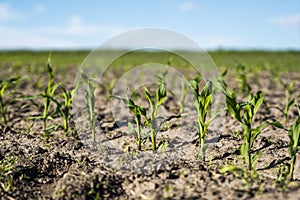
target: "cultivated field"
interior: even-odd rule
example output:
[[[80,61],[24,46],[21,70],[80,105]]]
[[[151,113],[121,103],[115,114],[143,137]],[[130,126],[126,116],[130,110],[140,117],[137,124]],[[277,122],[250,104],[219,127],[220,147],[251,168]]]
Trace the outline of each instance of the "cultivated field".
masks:
[[[128,53],[110,64],[108,70],[104,71],[100,82],[78,68],[89,52],[85,51],[57,51],[51,52],[10,51],[0,52],[0,199],[300,199],[300,158],[299,154],[300,124],[300,52],[287,51],[279,52],[251,51],[220,51],[208,52],[220,71],[216,80],[208,80],[195,72],[190,63],[174,54],[150,51]],[[150,63],[158,63],[169,66],[184,77],[187,81],[176,81],[170,69],[155,75],[156,84],[146,84],[124,89],[132,92],[127,95],[120,95],[114,89],[123,75],[134,67]],[[154,74],[141,74],[133,71],[133,76],[126,79],[143,78]],[[76,107],[74,103],[82,93],[81,107]],[[109,51],[103,51],[102,55],[116,53]],[[224,100],[218,105],[218,97]],[[176,85],[175,89],[171,91],[170,86]],[[110,106],[113,101],[117,107]],[[77,79],[82,80],[74,85]],[[116,118],[116,114],[124,116]]]

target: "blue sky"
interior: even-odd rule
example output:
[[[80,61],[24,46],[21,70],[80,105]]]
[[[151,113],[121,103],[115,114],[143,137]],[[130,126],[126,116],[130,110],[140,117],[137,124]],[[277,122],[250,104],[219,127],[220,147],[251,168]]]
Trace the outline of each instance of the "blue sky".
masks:
[[[141,0],[124,0],[98,1],[84,0],[72,1],[68,0],[64,1],[51,0],[39,1],[30,0],[24,1],[11,0],[4,1],[0,0],[0,49],[47,49],[94,48],[113,36],[132,29],[147,27],[156,27],[170,29],[186,35],[207,49],[225,48],[230,49],[269,49],[276,50],[295,49],[300,50],[300,0],[254,0],[250,1],[238,0],[196,0],[192,1],[178,0],[155,0],[151,1]]]

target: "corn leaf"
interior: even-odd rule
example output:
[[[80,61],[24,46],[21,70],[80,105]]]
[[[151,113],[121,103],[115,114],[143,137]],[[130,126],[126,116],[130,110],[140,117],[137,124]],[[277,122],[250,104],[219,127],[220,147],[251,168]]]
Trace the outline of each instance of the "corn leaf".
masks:
[[[254,97],[254,107],[255,105],[254,110],[254,114],[256,113],[263,102],[264,98],[264,93],[262,91],[258,91]]]

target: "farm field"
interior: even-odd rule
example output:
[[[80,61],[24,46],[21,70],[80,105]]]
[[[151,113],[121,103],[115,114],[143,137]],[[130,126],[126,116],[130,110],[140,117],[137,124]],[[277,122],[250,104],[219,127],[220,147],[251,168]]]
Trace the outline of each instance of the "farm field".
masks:
[[[132,52],[111,63],[109,69],[103,73],[104,80],[100,84],[79,71],[79,67],[89,53],[88,51],[53,51],[50,56],[48,51],[4,51],[0,52],[0,180],[0,199],[300,199],[300,158],[299,154],[300,124],[300,52],[294,51],[230,51],[220,50],[208,52],[219,71],[218,80],[212,82],[194,73],[190,63],[169,53],[153,52]],[[159,76],[157,84],[139,87],[132,96],[117,96],[112,93],[114,87],[125,72],[145,63],[158,63],[169,65],[184,76],[188,80],[172,91],[167,88],[172,84],[168,77],[169,71]],[[74,83],[79,74],[83,80],[85,109],[80,115],[88,117],[83,126],[75,120],[72,99],[76,93]],[[91,151],[91,146],[102,146],[101,137],[124,155],[129,155],[130,159],[125,161],[119,160],[121,167],[117,168],[112,163],[110,156],[116,156],[108,150],[99,154]],[[114,101],[125,107],[129,114],[128,121],[114,118],[114,109],[109,104]],[[225,99],[219,110],[211,110],[216,91]],[[219,118],[222,123],[220,129],[214,124]],[[158,164],[152,161],[158,156],[162,156],[157,160]],[[180,98],[173,97],[178,90]],[[115,52],[103,51],[103,55]],[[162,110],[170,115],[161,115]],[[132,165],[131,160],[139,162]]]

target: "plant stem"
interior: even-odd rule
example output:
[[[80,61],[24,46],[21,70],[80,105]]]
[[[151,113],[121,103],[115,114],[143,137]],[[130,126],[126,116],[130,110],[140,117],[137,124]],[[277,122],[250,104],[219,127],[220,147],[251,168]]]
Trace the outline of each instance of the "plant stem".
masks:
[[[202,126],[202,124],[199,117],[198,118],[199,133],[199,139],[200,147],[203,148],[204,147],[204,143],[205,129],[204,131],[205,128],[203,124]]]
[[[289,175],[293,181],[293,179],[294,167],[296,159],[296,155],[292,155],[290,162],[290,168]]]
[[[152,112],[151,119],[151,136],[152,150],[155,151],[156,151],[157,147],[156,149],[156,140],[157,128],[156,121],[157,113],[159,105],[157,103],[154,107],[154,111]]]
[[[0,102],[0,104],[1,110],[0,108],[1,112],[1,113],[3,117],[4,123],[6,124],[8,120],[7,119],[6,114],[6,110],[5,112],[4,106],[2,102]]]
[[[286,100],[284,112],[284,123],[287,124],[288,118],[289,104],[290,99],[290,95],[288,91],[284,92],[286,93]]]
[[[156,150],[156,133],[154,129],[152,128],[151,133],[151,137],[152,149],[154,153]]]
[[[44,118],[43,121],[43,129],[44,135],[44,139],[48,140],[47,126],[47,122],[45,121],[48,119]]]
[[[137,126],[137,141],[138,149],[140,152],[141,148],[141,134],[140,121],[137,115],[135,118]]]
[[[68,130],[68,119],[66,117],[64,120],[64,131],[67,132]]]
[[[244,138],[245,136],[244,140],[245,144],[244,150],[246,150],[245,155],[244,155],[247,162],[249,171],[253,170],[252,169],[251,151],[250,143],[251,137],[251,125],[249,125],[245,127]]]

